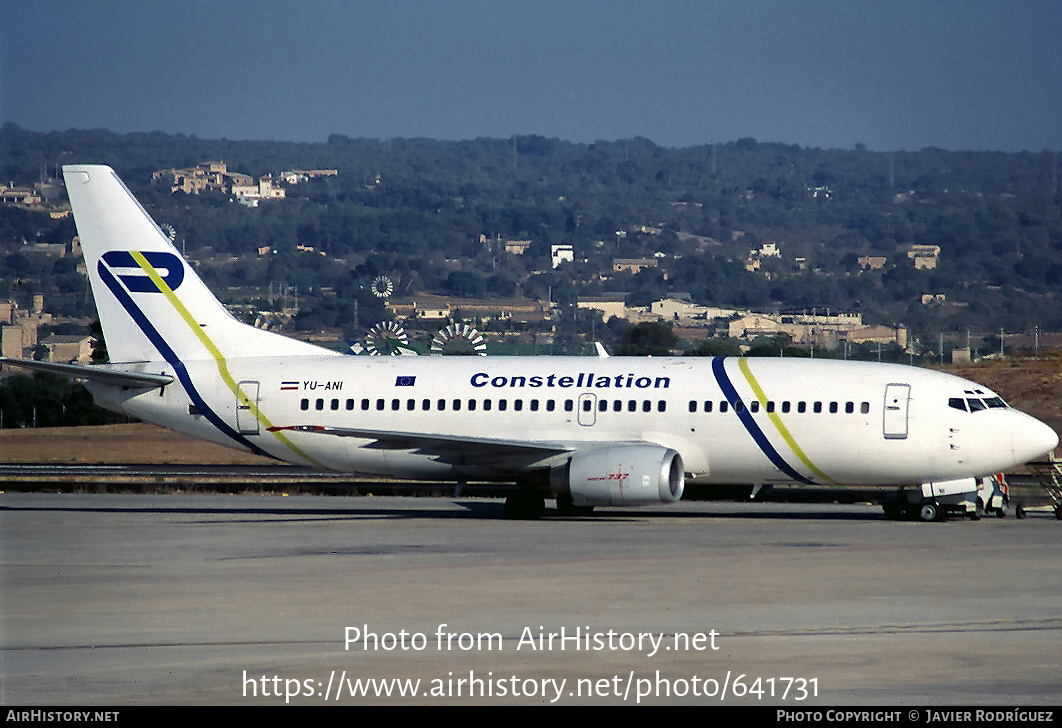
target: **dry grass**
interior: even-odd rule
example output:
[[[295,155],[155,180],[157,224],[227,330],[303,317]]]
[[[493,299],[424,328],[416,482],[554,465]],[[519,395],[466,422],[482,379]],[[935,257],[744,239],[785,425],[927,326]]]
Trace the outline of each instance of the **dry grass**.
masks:
[[[47,462],[57,463],[229,464],[244,464],[265,465],[276,464],[273,460],[202,441],[149,424],[133,423],[90,427],[68,427],[4,430],[0,431],[0,462],[13,463]]]
[[[1058,432],[1062,432],[1062,352],[1053,352],[1036,358],[997,360],[989,360],[973,364],[945,366],[946,371],[986,385],[1002,396],[1011,406],[1028,413],[1050,425]]]

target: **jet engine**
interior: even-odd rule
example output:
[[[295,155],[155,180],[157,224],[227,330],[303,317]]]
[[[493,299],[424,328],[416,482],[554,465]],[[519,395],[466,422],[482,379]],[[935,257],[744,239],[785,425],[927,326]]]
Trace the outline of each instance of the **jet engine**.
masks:
[[[618,445],[577,453],[564,465],[553,468],[550,473],[551,489],[558,494],[569,493],[575,506],[630,506],[673,502],[680,499],[684,488],[684,468],[681,456],[674,449],[646,444],[642,445]]]

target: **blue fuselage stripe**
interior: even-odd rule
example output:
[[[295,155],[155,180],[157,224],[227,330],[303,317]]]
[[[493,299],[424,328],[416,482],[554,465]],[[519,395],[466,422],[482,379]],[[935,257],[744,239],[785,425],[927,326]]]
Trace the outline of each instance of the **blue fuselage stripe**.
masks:
[[[724,357],[715,357],[712,363],[712,370],[717,382],[725,397],[730,403],[732,408],[747,431],[767,458],[781,471],[801,483],[814,485],[813,481],[802,475],[786,462],[769,441],[758,425],[747,407],[726,374],[724,367]]]

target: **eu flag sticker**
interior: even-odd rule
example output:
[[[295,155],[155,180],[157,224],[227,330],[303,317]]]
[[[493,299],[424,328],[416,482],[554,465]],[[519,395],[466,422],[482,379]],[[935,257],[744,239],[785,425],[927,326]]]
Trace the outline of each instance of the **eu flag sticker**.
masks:
[[[396,379],[395,386],[415,386],[415,376],[397,376]]]

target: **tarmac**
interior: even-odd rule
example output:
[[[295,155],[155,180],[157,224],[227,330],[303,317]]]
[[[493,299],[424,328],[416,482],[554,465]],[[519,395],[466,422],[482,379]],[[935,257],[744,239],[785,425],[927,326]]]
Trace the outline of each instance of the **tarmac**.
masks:
[[[693,502],[640,509],[601,509],[593,517],[505,521],[501,500],[474,498],[33,494],[0,494],[0,700],[6,705],[215,705],[682,704],[787,706],[1056,706],[1062,687],[1062,526],[1046,511],[1029,517],[934,523],[888,521],[871,505]]]

